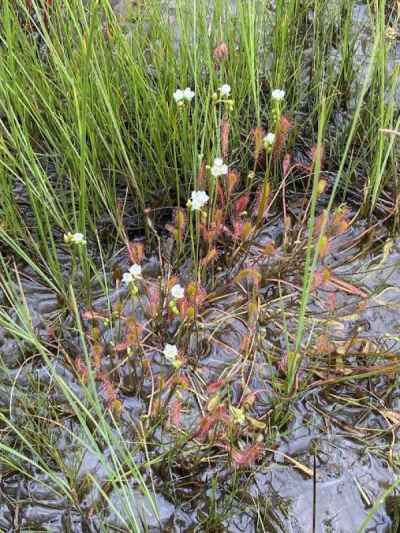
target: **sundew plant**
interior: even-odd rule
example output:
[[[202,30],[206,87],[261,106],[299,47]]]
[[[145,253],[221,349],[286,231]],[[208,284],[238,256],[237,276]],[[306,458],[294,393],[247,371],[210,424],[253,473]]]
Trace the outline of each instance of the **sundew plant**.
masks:
[[[398,304],[385,294],[395,286],[398,218],[399,92],[399,5],[390,1],[322,0],[177,0],[123,1],[97,0],[2,0],[0,7],[0,432],[0,530],[93,531],[230,531],[234,520],[245,520],[249,531],[287,531],[292,527],[289,497],[278,504],[254,482],[281,466],[312,488],[306,531],[320,530],[318,489],[323,480],[322,435],[336,426],[389,465],[392,477],[385,479],[385,493],[355,485],[368,509],[361,508],[356,527],[363,532],[375,518],[390,521],[392,512],[382,505],[397,489],[397,415],[398,333],[389,320],[385,332],[366,327],[381,308]],[[314,431],[311,445],[302,456],[281,444],[294,440],[299,424]],[[300,406],[308,415],[299,422]]]

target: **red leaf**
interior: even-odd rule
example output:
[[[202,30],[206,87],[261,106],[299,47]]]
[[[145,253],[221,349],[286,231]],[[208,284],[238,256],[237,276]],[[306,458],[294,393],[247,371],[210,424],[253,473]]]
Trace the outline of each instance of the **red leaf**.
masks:
[[[331,274],[330,270],[327,268],[323,268],[315,271],[313,276],[312,285],[312,290],[315,290],[323,286],[326,286],[329,281]]]
[[[252,130],[252,131],[254,142],[254,156],[253,156],[256,163],[257,163],[259,159],[263,152],[263,140],[265,135],[265,131],[262,127],[257,127]]]
[[[190,282],[186,288],[187,299],[190,303],[200,307],[206,298],[207,294],[206,290],[194,282]]]
[[[225,384],[225,380],[221,379],[218,379],[218,380],[211,382],[207,387],[207,392],[210,394],[214,394],[214,393],[219,391]]]
[[[262,280],[262,276],[260,272],[257,268],[253,267],[249,267],[251,268],[246,268],[241,270],[234,278],[234,282],[238,284],[244,281],[245,280],[252,282],[255,286],[259,286]]]
[[[107,318],[99,313],[98,313],[93,310],[85,310],[82,315],[83,319],[88,320],[104,320]]]
[[[278,128],[276,139],[273,149],[273,154],[274,156],[278,155],[281,151],[286,141],[288,133],[292,126],[291,121],[285,116],[281,116],[280,121]]]
[[[209,415],[204,416],[201,420],[198,431],[195,434],[195,438],[202,440],[206,439],[210,431],[218,421],[228,425],[231,421],[229,414],[228,414],[224,405],[220,405]]]
[[[147,286],[147,296],[148,298],[147,311],[151,318],[154,318],[158,314],[160,307],[160,290],[158,286],[154,285]]]
[[[322,334],[317,338],[316,343],[314,349],[316,353],[321,354],[331,354],[335,352],[335,344],[329,340],[329,338],[326,334]]]
[[[289,173],[291,168],[292,157],[290,153],[286,153],[283,160],[282,165],[283,170],[283,174],[285,178],[287,177]]]
[[[241,214],[242,212],[246,210],[250,198],[248,194],[243,194],[239,199],[234,202],[234,212],[236,216]]]
[[[243,354],[244,353],[245,353],[249,350],[251,343],[252,340],[250,335],[244,335],[242,338],[240,345],[239,352]]]
[[[140,264],[143,260],[144,256],[144,243],[140,241],[136,241],[132,242],[129,242],[127,246],[128,250],[128,254],[132,263],[136,263]]]
[[[286,351],[281,358],[278,363],[278,370],[283,373],[286,374],[288,367],[288,363],[289,355]]]
[[[93,360],[93,365],[96,370],[99,370],[101,366],[102,357],[104,352],[104,348],[101,344],[97,343],[94,343],[92,347],[91,352],[91,356]]]
[[[225,406],[221,405],[217,407],[213,413],[213,414],[216,418],[217,421],[221,421],[225,423],[225,424],[229,424],[231,422],[231,418],[227,411]]]
[[[221,41],[214,49],[213,53],[213,57],[216,63],[219,63],[227,59],[229,55],[229,49],[227,44],[223,41]]]
[[[313,169],[316,163],[317,156],[318,152],[318,148],[317,145],[313,145],[311,149],[312,166],[310,167]],[[325,160],[324,155],[325,149],[324,151],[324,146],[321,145],[320,150],[320,168],[322,169],[324,165]]]
[[[79,379],[81,379],[84,384],[87,383],[88,373],[88,369],[81,357],[79,357],[75,360],[74,365]]]
[[[231,456],[234,462],[238,466],[246,466],[252,464],[258,460],[264,451],[264,447],[262,443],[256,443],[256,444],[243,450],[239,450],[232,448],[231,452]]]
[[[227,160],[229,156],[229,141],[230,125],[229,120],[223,119],[221,123],[220,129],[221,147],[221,152],[224,160]]]
[[[230,170],[226,179],[226,185],[228,198],[235,189],[239,182],[240,178],[239,173],[235,170]]]
[[[199,440],[204,441],[207,437],[209,432],[214,425],[215,425],[216,421],[215,417],[211,415],[207,415],[202,418],[200,422],[198,431],[195,433],[195,437]]]
[[[330,311],[335,311],[337,307],[337,295],[336,291],[332,291],[334,292],[330,292],[327,297],[325,302],[326,308]]]
[[[209,263],[213,262],[217,259],[219,254],[217,250],[214,246],[201,261],[201,265],[203,266],[207,266]]]
[[[368,298],[368,293],[367,293],[356,286],[345,281],[335,276],[331,275],[329,282],[329,284],[335,288],[352,295],[360,296],[362,298]]]
[[[110,380],[108,376],[104,375],[101,376],[102,385],[102,389],[106,399],[106,402],[109,408],[118,398],[118,394],[117,390],[114,385]]]
[[[255,204],[253,208],[253,216],[257,217],[257,220],[261,221],[265,219],[267,215],[270,206],[271,192],[271,188],[269,182],[265,182],[263,185],[258,188],[256,195],[256,200]]]
[[[190,385],[189,381],[187,377],[181,374],[176,374],[176,373],[172,375],[171,380],[171,385],[175,385],[184,389],[188,389]]]
[[[168,413],[168,421],[169,425],[176,427],[180,427],[182,415],[182,404],[181,400],[177,399],[173,399],[175,400],[172,400],[169,406]]]
[[[223,189],[220,182],[217,182],[217,191],[220,203],[220,205],[223,209],[225,206],[225,197]]]
[[[115,347],[115,351],[118,352],[126,351],[129,346],[128,342],[126,341],[125,341],[118,343]]]
[[[349,227],[350,223],[348,219],[349,215],[348,211],[345,209],[338,209],[335,213],[332,220],[330,228],[331,235],[339,235],[347,231]]]
[[[237,219],[233,221],[233,237],[236,239],[240,239],[241,236],[244,223],[241,219]]]

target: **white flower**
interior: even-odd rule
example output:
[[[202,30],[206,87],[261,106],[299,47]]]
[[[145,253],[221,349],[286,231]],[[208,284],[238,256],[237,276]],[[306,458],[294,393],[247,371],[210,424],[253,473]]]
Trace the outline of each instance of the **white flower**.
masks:
[[[177,103],[181,101],[185,98],[185,94],[183,90],[179,89],[173,93],[173,97],[174,99]]]
[[[171,289],[171,294],[174,299],[180,299],[184,298],[185,289],[179,284],[175,284]]]
[[[176,346],[176,345],[169,344],[167,343],[164,348],[163,353],[166,359],[172,362],[175,361],[178,355],[178,350]]]
[[[211,174],[215,177],[226,175],[228,172],[228,165],[224,164],[222,159],[217,157],[214,161],[213,165],[211,168]]]
[[[205,191],[192,191],[190,203],[191,208],[194,210],[199,210],[208,202],[209,198],[209,197]]]
[[[183,98],[188,101],[191,101],[195,95],[195,92],[191,90],[191,88],[187,87],[183,92]]]
[[[64,242],[68,244],[86,245],[86,240],[84,239],[84,235],[81,233],[77,233],[71,234],[69,231],[68,233],[64,235]]]
[[[175,101],[179,104],[183,105],[183,100],[191,101],[195,95],[195,94],[194,90],[193,92],[190,87],[188,87],[184,90],[178,89],[173,93],[173,97]]]
[[[271,95],[272,99],[277,101],[281,101],[283,100],[285,96],[285,92],[284,90],[276,89],[272,91]]]
[[[81,233],[76,233],[72,235],[72,242],[74,242],[76,244],[85,244],[86,240],[85,242],[84,235]]]
[[[270,132],[265,136],[263,140],[265,145],[270,146],[272,146],[275,142],[276,136],[275,134]]]
[[[231,91],[231,89],[230,85],[226,84],[223,84],[219,89],[221,96],[229,96]]]
[[[141,279],[142,277],[142,267],[138,264],[134,263],[129,269],[129,272],[134,279]]]
[[[128,285],[134,281],[134,277],[133,276],[130,272],[127,272],[123,274],[122,279],[123,283],[127,284]]]

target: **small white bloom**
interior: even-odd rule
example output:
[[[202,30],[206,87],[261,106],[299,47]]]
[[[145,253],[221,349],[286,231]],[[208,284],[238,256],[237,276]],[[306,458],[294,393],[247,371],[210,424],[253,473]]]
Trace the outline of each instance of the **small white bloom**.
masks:
[[[183,299],[184,297],[185,289],[179,284],[175,284],[171,289],[171,294],[174,299]]]
[[[191,88],[187,87],[183,92],[183,98],[188,101],[191,101],[195,95],[195,92],[191,90]]]
[[[84,237],[82,233],[76,233],[72,235],[72,240],[77,243],[82,242],[84,239]]]
[[[190,203],[191,201],[191,208],[194,210],[199,210],[208,202],[209,198],[209,197],[205,191],[192,191],[191,198]]]
[[[226,84],[223,84],[219,89],[221,96],[229,96],[231,91],[231,89],[230,85]]]
[[[271,95],[272,99],[277,101],[281,101],[283,100],[285,96],[285,92],[284,90],[276,89],[272,91]]]
[[[183,90],[179,89],[173,93],[173,97],[174,99],[177,103],[181,101],[185,98],[185,94]]]
[[[72,235],[72,242],[74,242],[76,244],[85,244],[86,240],[85,242],[84,235],[81,233],[76,233]]]
[[[263,140],[265,145],[272,146],[275,142],[276,136],[275,134],[270,132],[265,136]]]
[[[82,245],[86,244],[86,240],[84,239],[84,235],[81,233],[77,233],[71,234],[69,231],[68,233],[64,235],[64,241],[69,244],[73,244]]]
[[[176,345],[169,344],[167,343],[164,348],[163,353],[166,359],[172,362],[175,361],[178,355],[178,350],[176,346]]]
[[[123,283],[127,284],[128,285],[134,281],[134,277],[133,276],[130,272],[127,272],[123,274],[122,279]]]
[[[138,264],[134,263],[129,269],[129,272],[133,278],[137,279],[141,279],[142,277],[142,267]]]
[[[222,159],[217,157],[214,161],[213,165],[211,168],[211,174],[215,177],[217,177],[228,174],[228,165],[224,164]]]

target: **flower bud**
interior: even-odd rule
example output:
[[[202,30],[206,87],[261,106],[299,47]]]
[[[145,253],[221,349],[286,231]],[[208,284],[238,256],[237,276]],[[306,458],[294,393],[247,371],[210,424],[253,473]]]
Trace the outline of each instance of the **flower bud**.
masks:
[[[213,56],[214,60],[218,63],[220,63],[224,61],[228,58],[229,54],[229,49],[226,43],[222,41],[215,48],[213,52]]]

